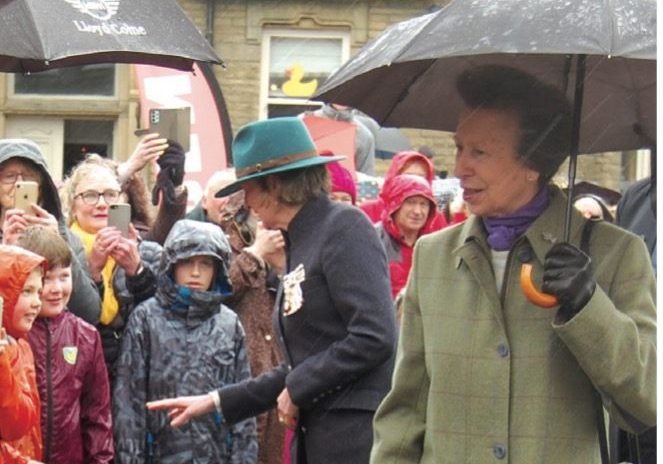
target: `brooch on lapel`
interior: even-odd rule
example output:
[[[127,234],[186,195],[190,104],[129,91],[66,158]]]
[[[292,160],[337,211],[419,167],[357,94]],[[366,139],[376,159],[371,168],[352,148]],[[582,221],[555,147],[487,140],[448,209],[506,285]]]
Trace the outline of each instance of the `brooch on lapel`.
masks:
[[[282,277],[283,285],[284,299],[283,312],[284,316],[289,316],[295,313],[302,307],[303,301],[303,296],[300,283],[305,280],[305,269],[301,263],[292,271]]]

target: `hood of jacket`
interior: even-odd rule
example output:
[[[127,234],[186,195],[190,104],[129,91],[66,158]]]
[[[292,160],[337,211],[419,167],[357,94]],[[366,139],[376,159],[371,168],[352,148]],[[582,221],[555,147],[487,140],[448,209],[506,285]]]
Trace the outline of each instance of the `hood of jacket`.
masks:
[[[394,220],[394,215],[407,199],[414,196],[422,196],[428,200],[431,205],[426,221],[418,235],[422,235],[430,231],[431,224],[435,217],[437,209],[436,201],[430,186],[422,177],[411,174],[401,174],[388,179],[385,182],[382,190],[385,207],[382,213],[381,220],[384,227],[389,233],[393,237],[400,239],[401,234],[398,226]]]
[[[220,227],[214,224],[186,219],[175,222],[164,244],[160,262],[156,297],[162,307],[172,310],[189,318],[199,315],[203,318],[208,317],[210,311],[217,312],[222,300],[231,294],[232,288],[229,278],[228,266],[231,255],[231,249],[227,238]],[[208,291],[194,290],[190,288],[177,285],[174,280],[174,266],[179,261],[194,256],[209,256],[217,260],[217,269],[212,289]]]
[[[54,216],[60,224],[64,220],[58,191],[56,186],[48,171],[46,160],[39,147],[35,142],[27,139],[0,139],[0,165],[6,161],[15,158],[29,161],[41,173],[40,194],[40,202],[41,206]]]
[[[19,247],[8,245],[0,245],[0,296],[3,300],[3,309],[2,322],[8,334],[15,338],[23,338],[26,334],[14,326],[13,322],[15,307],[20,294],[29,275],[36,267],[45,265],[45,258]]]
[[[432,161],[424,155],[416,151],[401,151],[394,155],[385,176],[385,183],[391,178],[400,174],[406,164],[414,160],[422,162],[427,166],[428,172],[426,179],[431,186],[435,176],[435,170]]]

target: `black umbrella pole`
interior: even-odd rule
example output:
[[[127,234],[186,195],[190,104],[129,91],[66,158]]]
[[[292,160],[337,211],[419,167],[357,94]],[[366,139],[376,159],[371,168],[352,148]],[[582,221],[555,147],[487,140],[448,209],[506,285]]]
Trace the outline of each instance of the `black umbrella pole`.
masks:
[[[577,166],[577,159],[579,148],[580,129],[583,100],[586,55],[577,55],[576,79],[575,81],[574,104],[569,164],[568,181],[568,196],[566,210],[564,232],[564,241],[569,243],[571,226],[571,216],[573,205],[574,190]]]

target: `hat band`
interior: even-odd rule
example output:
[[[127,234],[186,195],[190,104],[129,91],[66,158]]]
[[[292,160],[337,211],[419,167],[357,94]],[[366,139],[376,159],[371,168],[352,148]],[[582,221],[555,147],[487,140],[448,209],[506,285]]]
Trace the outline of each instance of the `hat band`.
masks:
[[[288,164],[305,159],[312,158],[318,156],[318,151],[312,150],[304,152],[285,156],[277,159],[269,160],[239,169],[236,169],[236,175],[238,179],[259,172]]]

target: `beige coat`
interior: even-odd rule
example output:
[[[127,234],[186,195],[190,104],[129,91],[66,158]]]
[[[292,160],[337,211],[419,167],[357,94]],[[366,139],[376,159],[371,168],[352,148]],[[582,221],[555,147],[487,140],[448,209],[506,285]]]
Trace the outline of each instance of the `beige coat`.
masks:
[[[419,239],[404,303],[404,316],[392,388],[375,417],[375,441],[371,460],[373,464],[434,463],[588,464],[600,462],[593,384],[601,391],[606,408],[619,425],[631,430],[656,423],[656,333],[655,284],[646,248],[639,238],[608,223],[595,225],[589,247],[598,288],[586,306],[568,323],[555,324],[556,309],[537,308],[527,301],[517,283],[522,261],[531,259],[538,289],[541,285],[542,265],[546,252],[563,236],[565,197],[554,187],[550,205],[514,246],[508,259],[503,296],[498,293],[481,220],[473,215],[465,223]],[[584,220],[574,211],[571,242],[578,246]]]

